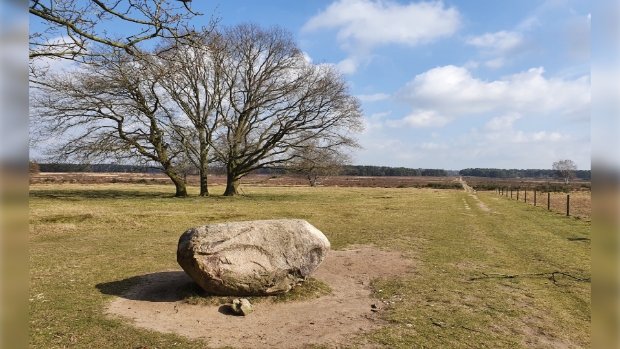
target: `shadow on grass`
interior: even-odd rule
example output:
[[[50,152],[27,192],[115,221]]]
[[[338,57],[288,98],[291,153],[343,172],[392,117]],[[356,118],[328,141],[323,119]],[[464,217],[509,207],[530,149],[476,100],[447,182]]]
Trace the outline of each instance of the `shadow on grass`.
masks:
[[[250,200],[263,202],[276,201],[298,201],[305,198],[309,200],[314,197],[295,193],[288,193],[284,194],[278,193],[254,193],[250,195],[240,195],[232,197],[228,197],[216,194],[205,197],[201,197],[197,195],[190,195],[184,198],[178,198],[174,196],[174,190],[169,191],[149,190],[115,189],[70,188],[64,189],[31,189],[29,192],[29,198],[52,199],[57,199],[65,201],[69,201],[121,199],[174,199],[178,200],[199,198],[203,200],[243,201]]]
[[[105,294],[113,295],[132,300],[155,302],[173,302],[181,300],[185,298],[183,294],[177,290],[184,287],[189,283],[195,283],[184,271],[166,271],[131,277],[126,279],[98,284],[95,287]]]
[[[124,190],[114,189],[100,189],[94,190],[85,188],[83,189],[65,189],[43,190],[34,189],[29,191],[29,196],[32,198],[59,199],[66,200],[81,200],[104,199],[129,199],[133,198],[137,199],[152,198],[174,198],[174,191],[169,192],[155,191]]]
[[[211,295],[206,292],[183,271],[166,271],[131,277],[121,280],[97,284],[95,287],[102,293],[116,296],[131,300],[154,302],[175,302],[180,301],[192,305],[219,306],[218,311],[225,315],[236,315],[229,306],[236,296],[223,296]],[[332,292],[331,286],[314,278],[310,278],[302,284],[285,293],[274,296],[245,296],[251,303],[255,304],[268,299],[276,303],[281,302],[302,301],[321,297]]]

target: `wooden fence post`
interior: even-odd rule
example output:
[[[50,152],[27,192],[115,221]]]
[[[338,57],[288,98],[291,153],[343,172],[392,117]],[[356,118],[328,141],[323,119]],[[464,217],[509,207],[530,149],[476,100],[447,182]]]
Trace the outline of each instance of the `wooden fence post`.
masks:
[[[534,190],[534,206],[536,206],[537,200],[536,201],[537,197],[536,194],[536,190]]]
[[[567,198],[566,215],[569,216],[570,214],[570,210],[569,212],[570,204],[570,194],[567,194]]]
[[[519,191],[521,190],[517,189],[517,202],[519,199]]]
[[[527,204],[527,189],[525,189],[525,200],[524,200]]]
[[[510,194],[510,198],[513,198],[513,190],[511,187]]]
[[[549,212],[550,210],[550,192],[548,192],[548,199],[547,197],[548,201],[548,205],[547,205],[548,207]]]

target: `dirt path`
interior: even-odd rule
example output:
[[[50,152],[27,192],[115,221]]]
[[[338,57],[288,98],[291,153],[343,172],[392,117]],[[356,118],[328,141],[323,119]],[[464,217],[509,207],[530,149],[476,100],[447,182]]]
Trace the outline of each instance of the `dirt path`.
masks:
[[[132,320],[135,326],[168,333],[175,333],[189,337],[207,339],[210,347],[230,346],[237,348],[297,348],[310,344],[335,346],[348,343],[352,336],[381,327],[386,324],[380,318],[380,311],[373,312],[371,306],[386,307],[381,301],[371,298],[370,281],[376,278],[401,276],[411,271],[414,261],[403,257],[401,253],[375,249],[369,246],[353,246],[349,250],[331,251],[313,276],[330,285],[333,293],[317,299],[308,301],[283,303],[261,302],[255,305],[255,311],[247,317],[230,315],[227,306],[212,306],[190,305],[179,301],[175,289],[192,281],[183,271],[170,271],[145,275],[143,282],[129,290],[122,298],[115,298],[107,309],[107,313]]]
[[[471,187],[464,181],[463,181],[461,177],[459,177],[458,181],[460,182],[466,192],[477,201],[477,204],[480,209],[484,211],[489,212],[491,211],[489,207],[480,200],[478,198],[476,195],[476,191]]]

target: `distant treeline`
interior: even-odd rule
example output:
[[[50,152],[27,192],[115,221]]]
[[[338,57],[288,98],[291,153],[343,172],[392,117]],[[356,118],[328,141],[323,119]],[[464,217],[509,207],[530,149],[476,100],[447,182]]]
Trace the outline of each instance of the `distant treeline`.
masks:
[[[106,164],[81,164],[59,163],[40,163],[39,166],[41,172],[114,172],[137,173],[162,173],[160,169],[146,166],[136,165]],[[349,176],[433,176],[439,177],[454,174],[442,169],[417,169],[400,167],[347,165],[343,167],[341,174]],[[484,168],[469,168],[458,171],[458,175],[469,176],[499,178],[555,178],[555,171],[548,169],[506,169]],[[591,177],[591,170],[575,170],[576,178],[589,180]],[[285,170],[267,169],[261,169],[254,172],[258,174],[284,174]],[[220,173],[221,168],[213,168],[211,173]]]
[[[41,172],[115,172],[138,173],[162,173],[160,169],[144,166],[112,164],[80,164],[58,163],[41,163],[39,166]],[[343,167],[341,174],[349,176],[449,176],[448,171],[441,169],[416,169],[400,167],[370,166],[347,165]],[[279,169],[261,169],[253,172],[257,174],[282,174],[287,173],[283,170]],[[212,173],[217,174],[223,171],[219,168],[212,168]]]
[[[487,177],[498,178],[554,178],[556,174],[555,170],[547,169],[506,169],[484,168],[469,168],[458,171],[460,175],[465,176]],[[591,170],[576,170],[575,172],[576,178],[589,180],[591,177]]]
[[[374,166],[350,165],[343,165],[339,175],[350,176],[373,176],[377,177],[384,176],[447,176],[450,174],[446,170],[440,169],[416,169],[400,167]],[[261,169],[253,172],[257,174],[283,174],[287,171],[280,169]]]
[[[448,171],[441,169],[416,169],[400,167],[372,166],[359,166],[349,165],[343,167],[342,175],[355,176],[448,176]]]

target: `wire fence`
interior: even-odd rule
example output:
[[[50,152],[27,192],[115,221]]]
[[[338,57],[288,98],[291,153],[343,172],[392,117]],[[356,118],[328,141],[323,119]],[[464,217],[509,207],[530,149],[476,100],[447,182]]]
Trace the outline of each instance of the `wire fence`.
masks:
[[[591,191],[574,191],[569,193],[557,192],[545,192],[524,188],[520,188],[516,189],[507,187],[500,187],[495,190],[496,194],[532,205],[541,207],[547,210],[560,213],[577,218],[591,219]]]

